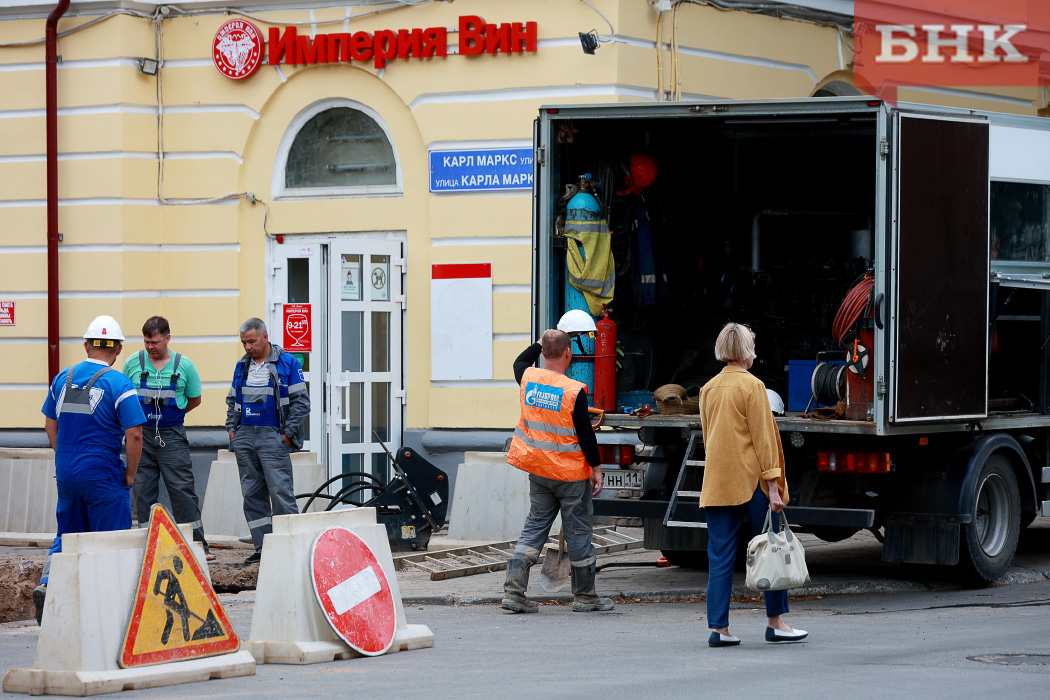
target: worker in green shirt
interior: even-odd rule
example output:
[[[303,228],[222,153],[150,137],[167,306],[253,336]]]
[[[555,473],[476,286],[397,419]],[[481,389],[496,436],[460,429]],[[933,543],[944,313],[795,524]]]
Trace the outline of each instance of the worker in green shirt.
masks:
[[[169,351],[170,329],[168,321],[160,316],[153,316],[144,323],[142,330],[145,349],[129,357],[123,367],[123,373],[135,383],[147,420],[143,428],[143,450],[133,487],[139,521],[147,519],[151,506],[158,502],[159,480],[163,478],[168,491],[174,518],[177,523],[190,523],[193,527],[193,539],[203,544],[208,560],[214,560],[203,532],[199,501],[195,491],[188,441],[183,423],[186,414],[201,404],[201,385],[198,372],[188,357]]]

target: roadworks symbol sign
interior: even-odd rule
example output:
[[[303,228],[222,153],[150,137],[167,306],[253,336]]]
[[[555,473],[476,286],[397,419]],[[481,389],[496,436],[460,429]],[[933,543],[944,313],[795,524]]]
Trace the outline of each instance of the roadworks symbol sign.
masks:
[[[239,650],[239,640],[213,589],[178,528],[162,505],[153,505],[140,576],[118,663],[123,668],[151,665],[230,653]]]

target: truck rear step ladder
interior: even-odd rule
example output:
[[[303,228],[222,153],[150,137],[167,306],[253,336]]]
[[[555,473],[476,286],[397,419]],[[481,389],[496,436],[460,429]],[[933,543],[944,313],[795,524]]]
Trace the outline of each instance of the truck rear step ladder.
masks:
[[[437,581],[483,573],[505,570],[515,548],[516,540],[499,542],[482,543],[478,545],[393,556],[395,570],[401,570],[407,565],[428,572],[432,581]],[[596,527],[593,532],[593,542],[596,555],[642,548],[643,541],[614,530],[610,527]],[[550,536],[545,546],[558,549],[558,537]]]
[[[701,431],[691,431],[685,454],[663,521],[664,527],[695,528],[707,528],[706,522],[673,520],[673,517],[680,498],[695,499],[698,504],[702,492],[698,490],[681,490],[684,484],[689,485],[696,484],[699,470],[705,466],[705,461],[698,459],[703,446],[702,435]],[[692,474],[692,479],[687,477],[687,473]]]

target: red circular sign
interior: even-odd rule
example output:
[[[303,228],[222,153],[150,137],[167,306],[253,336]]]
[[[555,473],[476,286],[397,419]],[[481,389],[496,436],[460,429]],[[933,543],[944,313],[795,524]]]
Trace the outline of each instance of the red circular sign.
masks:
[[[385,653],[392,644],[396,628],[396,611],[392,593],[386,576],[380,564],[368,545],[350,530],[340,527],[332,527],[319,534],[313,545],[311,559],[311,571],[315,594],[320,605],[334,631],[355,650],[365,655],[372,656]]]
[[[212,56],[215,67],[225,76],[232,79],[243,79],[255,72],[261,62],[263,50],[263,42],[260,32],[252,23],[245,20],[237,19],[225,22],[214,35]]]

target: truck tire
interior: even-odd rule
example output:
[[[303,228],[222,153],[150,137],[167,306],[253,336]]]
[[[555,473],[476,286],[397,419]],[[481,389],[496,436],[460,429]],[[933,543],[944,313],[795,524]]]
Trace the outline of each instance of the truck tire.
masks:
[[[991,583],[1003,575],[1011,563],[1016,551],[1020,527],[1020,495],[1015,473],[1009,461],[1001,455],[992,454],[984,464],[977,479],[975,491],[973,521],[962,526],[960,541],[960,566],[965,577],[975,583],[984,584]]]

